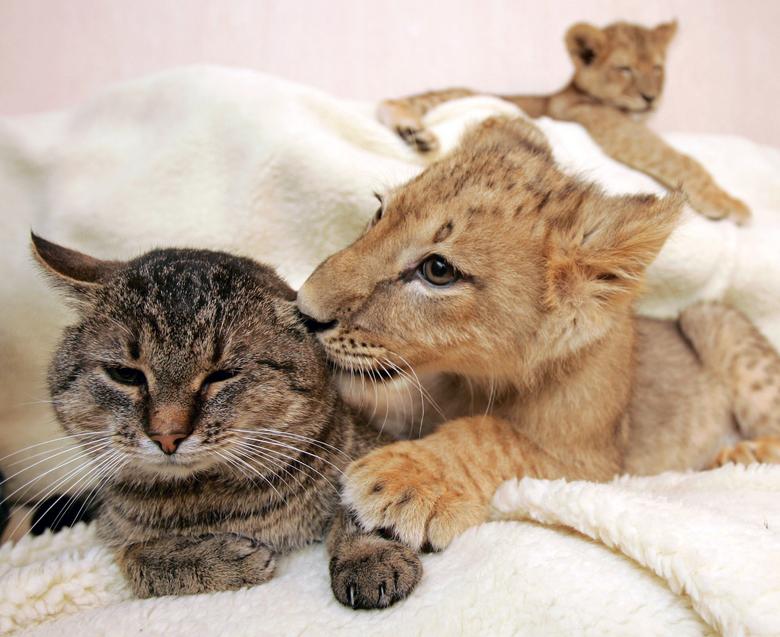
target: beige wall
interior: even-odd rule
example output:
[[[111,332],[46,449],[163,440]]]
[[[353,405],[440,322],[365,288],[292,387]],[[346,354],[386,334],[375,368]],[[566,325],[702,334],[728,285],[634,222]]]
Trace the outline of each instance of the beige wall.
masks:
[[[207,62],[252,67],[320,87],[341,96],[371,99],[434,87],[464,85],[496,91],[552,91],[567,79],[570,67],[560,40],[567,24],[584,19],[600,25],[619,18],[650,23],[677,17],[681,27],[671,52],[666,99],[653,123],[657,129],[735,133],[780,146],[780,75],[775,68],[780,60],[780,0],[556,0],[552,1],[488,0],[306,0],[0,0],[0,114],[20,114],[70,105],[109,82],[180,64]]]

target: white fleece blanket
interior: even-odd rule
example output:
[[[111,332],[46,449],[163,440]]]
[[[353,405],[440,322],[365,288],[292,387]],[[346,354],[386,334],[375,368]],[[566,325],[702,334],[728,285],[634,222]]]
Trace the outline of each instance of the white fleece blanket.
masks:
[[[0,582],[0,625],[6,631],[63,615],[41,631],[101,634],[223,632],[230,635],[342,632],[537,634],[707,634],[708,626],[728,634],[779,634],[777,592],[777,491],[780,480],[777,470],[726,470],[698,476],[668,476],[607,486],[525,482],[501,491],[502,509],[528,513],[547,523],[574,527],[616,548],[615,552],[562,530],[523,523],[493,523],[470,531],[445,553],[425,558],[426,577],[411,600],[385,613],[351,613],[331,600],[322,550],[316,547],[290,558],[275,581],[252,590],[209,597],[131,603],[109,560],[84,528],[0,550],[4,573]],[[353,239],[376,207],[371,192],[400,183],[421,170],[422,160],[373,118],[373,105],[348,102],[250,71],[192,67],[113,87],[72,111],[27,119],[0,120],[0,235],[4,244],[0,254],[0,456],[60,434],[45,402],[44,371],[54,343],[67,315],[33,268],[26,247],[30,226],[46,237],[106,258],[129,257],[153,246],[182,245],[229,249],[273,264],[296,286],[320,260]],[[696,298],[719,297],[738,305],[780,347],[780,152],[734,137],[669,135],[669,142],[700,159],[726,189],[748,202],[756,215],[752,226],[742,229],[689,214],[652,268],[642,312],[669,317]],[[539,120],[561,163],[615,192],[661,191],[651,180],[606,158],[578,125]],[[498,113],[517,113],[513,106],[491,98],[472,98],[446,104],[429,114],[428,122],[449,148],[467,123]],[[51,471],[30,487],[63,489],[59,471]],[[19,488],[30,474],[12,480],[9,490]],[[66,613],[93,607],[69,618]]]
[[[323,546],[311,547],[282,561],[277,577],[267,584],[233,593],[134,601],[106,550],[96,545],[92,533],[85,526],[0,548],[0,632],[27,628],[25,635],[60,637],[64,635],[183,635],[393,635],[558,635],[625,636],[780,635],[780,466],[729,467],[698,474],[666,474],[652,478],[621,478],[609,484],[550,482],[530,479],[506,482],[493,499],[497,518],[538,520],[549,526],[517,521],[488,523],[464,533],[442,554],[423,556],[425,574],[416,592],[404,602],[384,611],[356,612],[339,605],[331,595]]]

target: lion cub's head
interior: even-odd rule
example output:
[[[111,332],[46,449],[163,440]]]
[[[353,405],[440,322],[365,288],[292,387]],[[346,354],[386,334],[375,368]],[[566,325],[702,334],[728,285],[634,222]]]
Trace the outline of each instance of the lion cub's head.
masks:
[[[369,228],[355,243],[321,263],[297,294],[300,311],[312,318],[331,361],[341,369],[389,378],[399,366],[425,372],[450,372],[471,377],[522,378],[607,336],[616,325],[629,320],[631,303],[646,267],[654,258],[676,222],[680,206],[678,197],[659,199],[652,195],[608,197],[594,187],[562,173],[556,166],[543,135],[526,121],[496,118],[468,132],[459,148],[401,187],[386,194]]]
[[[575,65],[574,84],[578,89],[607,104],[628,112],[643,113],[651,111],[659,100],[663,88],[666,48],[677,30],[676,22],[662,24],[652,29],[622,22],[618,22],[601,29],[586,23],[578,23],[569,28],[565,38],[566,45]]]

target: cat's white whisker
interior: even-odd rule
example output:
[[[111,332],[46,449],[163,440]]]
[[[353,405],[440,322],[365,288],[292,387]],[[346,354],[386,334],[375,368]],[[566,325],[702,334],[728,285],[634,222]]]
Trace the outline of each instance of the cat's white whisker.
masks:
[[[263,451],[274,454],[298,463],[307,470],[311,470],[318,475],[328,483],[334,491],[339,492],[339,489],[331,482],[329,478],[310,465],[304,463],[292,456],[283,453],[274,449],[270,449],[266,447],[263,447]],[[338,472],[343,473],[339,468],[326,460],[319,458],[334,467]]]
[[[67,440],[73,442],[74,437],[78,438],[92,436],[101,436],[106,434],[95,432],[84,432],[82,433],[74,433],[33,444],[27,446],[17,450],[2,457],[0,457],[0,462],[2,462],[13,456],[23,453],[31,449],[39,447],[44,445],[48,445]]]
[[[45,501],[47,498],[56,493],[60,486],[66,483],[72,477],[78,474],[87,463],[85,463],[73,469],[52,484],[42,496],[38,495],[32,499],[37,500]],[[51,504],[41,516],[44,517],[59,500],[67,494],[62,494]],[[24,521],[22,518],[10,534],[9,537],[14,537],[20,526]],[[97,468],[94,466],[87,470],[85,476],[90,474]],[[79,483],[83,480],[83,476],[74,485]],[[6,497],[9,498],[14,494],[10,494]],[[17,489],[14,493],[18,491]]]
[[[234,430],[244,433],[257,434],[259,433],[287,437],[311,444],[337,453],[341,455],[351,462],[354,460],[351,456],[339,448],[323,441],[300,434],[268,428],[244,429],[238,428]]]
[[[275,446],[279,446],[302,454],[310,456],[323,462],[329,465],[342,474],[344,473],[339,467],[325,458],[314,453],[303,450],[283,442],[277,442],[268,440],[261,437],[255,437],[254,440]]]
[[[91,452],[110,444],[110,441],[104,441],[92,441],[88,443],[81,443],[78,447],[66,448],[50,455],[46,455],[45,451],[30,458],[16,461],[7,466],[15,466],[21,463],[42,455],[46,456],[42,459],[30,464],[10,475],[6,476],[4,480],[0,481],[1,486],[15,477],[30,470],[31,469],[52,459],[67,454],[74,454],[83,451]]]
[[[14,495],[27,488],[32,484],[37,481],[54,472],[59,470],[68,465],[78,461],[86,461],[69,471],[66,475],[64,479],[65,480],[74,475],[90,462],[94,460],[89,452],[78,452],[77,456],[68,460],[64,461],[33,478],[17,488],[13,491],[5,496],[6,501],[11,501]],[[38,497],[37,495],[27,499],[34,499]],[[57,484],[61,483],[58,480]]]
[[[271,480],[261,473],[255,468],[230,452],[229,450],[223,449],[224,455],[218,451],[215,450],[217,454],[226,459],[231,458],[234,462],[239,462],[246,467],[256,475],[264,480],[278,496],[281,502],[285,501],[285,499],[271,481]],[[265,465],[262,466],[267,469]]]
[[[294,474],[281,464],[274,457],[248,442],[241,440],[235,440],[234,443],[245,453],[251,458],[268,460],[274,469],[279,469],[285,473],[291,478],[304,490],[305,486],[297,478]],[[274,471],[272,475],[278,476],[280,479],[284,480],[279,474]],[[289,485],[285,480],[284,483],[289,490]]]
[[[121,454],[115,450],[110,450],[107,454],[107,462],[100,465],[93,471],[86,475],[73,485],[74,490],[85,492],[89,489],[92,482],[95,482],[97,487],[101,484],[103,476],[110,476],[112,469],[121,459]],[[56,529],[59,522],[67,509],[63,508],[49,527]],[[87,479],[86,484],[81,489],[76,489],[77,486],[83,479]],[[75,517],[78,521],[85,503],[82,503],[78,513]],[[89,491],[90,495],[93,492]]]

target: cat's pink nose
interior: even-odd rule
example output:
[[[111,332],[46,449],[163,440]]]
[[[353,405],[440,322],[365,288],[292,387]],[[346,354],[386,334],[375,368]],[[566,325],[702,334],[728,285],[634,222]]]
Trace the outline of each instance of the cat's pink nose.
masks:
[[[149,438],[155,442],[165,454],[170,455],[175,453],[180,443],[188,437],[189,437],[189,433],[174,433],[156,434],[150,433]]]

